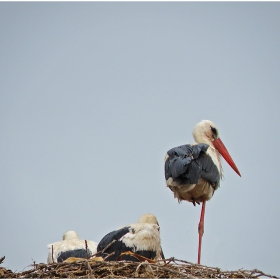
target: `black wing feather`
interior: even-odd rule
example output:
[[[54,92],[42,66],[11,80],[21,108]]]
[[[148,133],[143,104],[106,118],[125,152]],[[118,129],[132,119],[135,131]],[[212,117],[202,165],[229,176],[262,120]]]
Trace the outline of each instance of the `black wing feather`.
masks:
[[[165,177],[167,181],[171,176],[175,182],[176,181],[181,184],[196,184],[201,177],[209,181],[214,187],[218,185],[220,177],[218,170],[216,166],[213,162],[211,158],[205,153],[210,145],[200,143],[196,145],[184,145],[176,147],[168,151],[167,153],[169,156],[165,163]]]
[[[107,234],[102,238],[97,247],[97,252],[101,251],[114,240],[118,240],[127,233],[129,232],[130,227],[123,227],[123,228],[113,231]]]
[[[61,253],[57,258],[57,262],[62,262],[68,258],[70,257],[83,258],[87,258],[92,255],[92,253],[88,248],[87,252],[85,249],[77,249],[73,250],[62,252]]]
[[[130,227],[124,227],[120,229],[113,231],[104,236],[97,246],[97,252],[101,251],[114,240],[116,241],[102,254],[101,255],[102,257],[106,257],[110,253],[114,252],[116,253],[105,260],[112,261],[116,261],[121,253],[132,249],[127,247],[126,247],[124,243],[118,240],[127,233],[129,232]]]

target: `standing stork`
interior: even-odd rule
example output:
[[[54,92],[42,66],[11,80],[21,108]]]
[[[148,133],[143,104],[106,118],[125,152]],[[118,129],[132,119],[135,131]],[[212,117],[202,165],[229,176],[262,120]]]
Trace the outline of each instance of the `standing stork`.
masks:
[[[241,174],[219,136],[218,130],[215,124],[208,120],[203,120],[196,125],[193,131],[193,136],[196,143],[187,145],[178,146],[168,151],[165,160],[165,174],[166,184],[174,194],[174,196],[180,202],[184,200],[191,202],[195,205],[202,202],[202,206],[199,225],[198,226],[199,239],[198,252],[198,263],[200,265],[202,236],[204,232],[204,218],[206,201],[210,200],[219,186],[222,175],[222,168],[220,154],[224,158],[237,174],[241,177]]]

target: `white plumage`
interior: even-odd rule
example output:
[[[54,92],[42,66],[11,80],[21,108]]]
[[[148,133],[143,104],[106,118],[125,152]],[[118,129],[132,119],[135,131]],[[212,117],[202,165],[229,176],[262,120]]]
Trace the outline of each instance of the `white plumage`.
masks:
[[[80,240],[77,233],[74,231],[67,231],[63,236],[63,240],[48,245],[48,254],[47,261],[49,264],[55,262],[61,262],[64,260],[69,257],[76,257],[85,258],[90,256],[96,253],[97,251],[97,245],[98,244],[93,241],[85,240]]]
[[[120,239],[127,247],[133,248],[133,252],[145,250],[146,251],[152,251],[156,252],[155,260],[160,258],[161,251],[160,228],[157,220],[155,216],[151,214],[146,214],[139,217],[138,223],[130,224],[131,230]]]
[[[154,260],[164,258],[161,247],[160,232],[160,228],[157,221],[156,217],[152,214],[145,214],[140,217],[138,223],[130,224],[124,227],[120,228],[105,235],[99,243],[97,249],[99,251],[101,251],[109,245],[113,240],[114,242],[102,255],[106,260],[111,261],[124,260],[137,261],[137,258],[130,255],[128,256],[121,255],[126,252],[131,252],[136,254],[139,256]]]

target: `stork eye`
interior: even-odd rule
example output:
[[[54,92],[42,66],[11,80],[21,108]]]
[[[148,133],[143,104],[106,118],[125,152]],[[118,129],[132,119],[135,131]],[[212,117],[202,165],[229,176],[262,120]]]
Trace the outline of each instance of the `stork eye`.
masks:
[[[211,131],[212,131],[215,137],[217,137],[217,129],[211,126],[209,127],[211,127]]]

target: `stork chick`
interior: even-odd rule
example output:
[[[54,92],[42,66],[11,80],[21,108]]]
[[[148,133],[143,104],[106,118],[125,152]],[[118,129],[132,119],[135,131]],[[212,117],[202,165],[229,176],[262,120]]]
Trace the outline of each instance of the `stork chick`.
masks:
[[[138,223],[131,224],[129,225],[113,231],[105,235],[99,243],[97,247],[97,251],[99,252],[103,250],[113,241],[115,242],[103,252],[102,257],[106,258],[107,261],[128,260],[133,261],[139,261],[136,255],[142,256],[142,257],[153,260],[157,260],[161,258],[164,258],[161,247],[160,232],[160,228],[156,217],[152,214],[145,214],[140,217]],[[131,254],[123,254],[126,252],[131,252],[135,254],[135,257]],[[110,256],[108,255],[113,254]]]
[[[48,264],[55,262],[62,262],[68,258],[70,257],[81,258],[87,258],[96,253],[97,251],[97,245],[98,244],[93,241],[84,240],[80,240],[77,233],[74,231],[67,231],[63,236],[63,240],[48,245],[48,256],[47,260]]]

